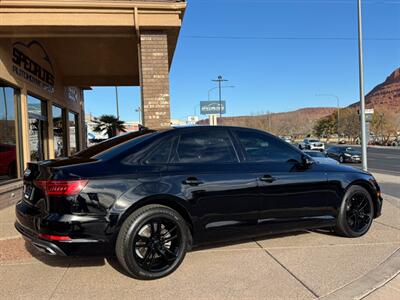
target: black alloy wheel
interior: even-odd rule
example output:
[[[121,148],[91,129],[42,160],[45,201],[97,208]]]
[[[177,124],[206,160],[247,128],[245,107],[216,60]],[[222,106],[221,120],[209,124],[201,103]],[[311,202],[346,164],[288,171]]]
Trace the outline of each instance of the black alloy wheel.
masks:
[[[355,185],[350,187],[346,194],[339,213],[338,220],[336,228],[337,233],[344,236],[351,237],[358,237],[363,235],[368,232],[368,231],[371,226],[374,216],[374,208],[371,196],[368,191],[364,188],[360,186]]]
[[[149,272],[160,272],[169,268],[176,260],[179,252],[180,242],[182,238],[177,224],[165,218],[159,218],[155,219],[152,219],[142,226],[136,235],[133,244],[134,255],[140,267]]]
[[[140,208],[129,216],[125,221],[122,226],[117,239],[116,248],[116,254],[120,263],[131,276],[138,279],[157,279],[165,276],[171,273],[180,265],[184,258],[189,245],[190,237],[190,232],[184,219],[175,211],[167,207],[159,205],[148,205]]]

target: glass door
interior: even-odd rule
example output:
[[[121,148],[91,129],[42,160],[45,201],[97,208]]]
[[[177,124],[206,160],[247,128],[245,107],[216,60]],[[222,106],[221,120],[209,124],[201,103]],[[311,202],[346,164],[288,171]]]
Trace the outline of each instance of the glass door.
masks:
[[[47,127],[48,129],[46,102],[29,95],[28,98],[29,137],[30,153],[30,161],[40,161],[46,159],[47,147],[46,143],[47,139]]]

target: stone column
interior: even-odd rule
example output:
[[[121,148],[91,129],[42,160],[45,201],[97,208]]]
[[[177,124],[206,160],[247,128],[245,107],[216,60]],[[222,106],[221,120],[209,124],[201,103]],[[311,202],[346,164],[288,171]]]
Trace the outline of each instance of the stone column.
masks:
[[[169,69],[168,46],[167,34],[160,32],[143,32],[140,36],[139,55],[140,79],[142,99],[142,121],[144,126],[151,129],[165,128],[170,126],[170,105],[169,82]]]

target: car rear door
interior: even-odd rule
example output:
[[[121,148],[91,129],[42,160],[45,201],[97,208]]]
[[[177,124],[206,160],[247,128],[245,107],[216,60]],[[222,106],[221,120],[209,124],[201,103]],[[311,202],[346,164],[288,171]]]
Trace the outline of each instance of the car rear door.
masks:
[[[260,200],[256,178],[241,166],[229,132],[222,128],[179,129],[181,132],[167,171],[162,173],[162,180],[169,188],[171,192],[189,203],[190,212],[194,219],[196,234],[199,243],[217,240],[226,240],[243,235],[249,234],[257,223]]]
[[[327,205],[330,198],[336,199],[335,191],[328,184],[327,175],[323,168],[318,164],[306,166],[302,162],[302,153],[293,147],[270,135],[257,131],[242,129],[234,129],[235,135],[242,147],[246,168],[251,169],[254,176],[258,178],[258,182],[261,199],[261,205],[259,219],[259,228],[262,233],[289,230],[317,226],[334,223],[334,218],[331,214],[332,210]]]

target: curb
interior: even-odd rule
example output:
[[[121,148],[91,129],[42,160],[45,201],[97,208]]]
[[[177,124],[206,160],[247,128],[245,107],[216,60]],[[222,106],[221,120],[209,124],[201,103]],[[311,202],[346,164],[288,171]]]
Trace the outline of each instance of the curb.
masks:
[[[400,273],[400,247],[395,252],[377,267],[363,276],[358,279],[335,291],[327,295],[320,298],[325,300],[344,299],[361,299],[367,296],[384,285],[395,277]]]

